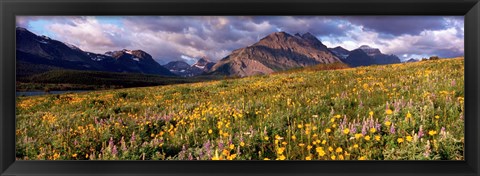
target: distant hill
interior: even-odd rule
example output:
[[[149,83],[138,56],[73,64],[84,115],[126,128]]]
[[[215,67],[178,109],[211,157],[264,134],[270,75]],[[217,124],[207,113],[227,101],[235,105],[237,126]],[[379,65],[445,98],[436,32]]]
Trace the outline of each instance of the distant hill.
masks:
[[[329,63],[341,62],[339,58],[335,55],[313,35],[309,33],[291,35],[285,32],[275,32],[265,37],[253,45],[235,50],[229,55],[222,59],[214,65],[209,74],[218,74],[232,76],[238,76],[242,77],[246,76],[267,74],[299,67],[311,66],[313,65]]]
[[[342,60],[346,58],[350,55],[350,51],[340,46],[338,46],[334,48],[329,48],[329,50]]]
[[[183,61],[173,61],[168,63],[164,65],[163,66],[168,69],[173,73],[180,76],[185,77],[189,77],[201,75],[208,72],[213,66],[216,63],[212,62],[211,62],[204,58],[200,58],[195,64],[191,65]]]
[[[109,52],[105,54],[99,54],[83,51],[75,46],[55,40],[45,36],[39,36],[31,32],[24,28],[16,27],[16,40],[17,44],[16,48],[17,60],[17,75],[23,76],[27,76],[55,69],[89,70],[92,71],[123,72],[153,74],[165,76],[176,76],[159,64],[146,52],[139,50],[125,50]]]
[[[392,64],[396,63],[400,63],[401,61],[397,56],[393,55],[389,55],[381,53],[380,49],[375,48],[371,48],[371,47],[367,45],[363,45],[358,48],[354,50],[352,50],[348,56],[344,59],[342,59],[342,61],[353,67],[361,66],[378,65]]]
[[[416,62],[420,61],[412,58],[406,61],[404,62]]]

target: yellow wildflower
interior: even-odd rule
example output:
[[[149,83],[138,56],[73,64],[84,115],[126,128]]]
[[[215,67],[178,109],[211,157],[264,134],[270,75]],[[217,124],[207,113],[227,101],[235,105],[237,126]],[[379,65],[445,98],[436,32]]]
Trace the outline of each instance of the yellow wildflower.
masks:
[[[364,139],[368,141],[370,140],[370,136],[365,136]]]
[[[376,141],[380,141],[381,137],[380,135],[376,135],[375,138]]]
[[[346,127],[343,131],[344,134],[349,134],[350,130],[347,128]]]
[[[411,118],[412,116],[410,112],[408,110],[407,116],[406,114],[406,118]]]
[[[376,131],[376,129],[374,128],[370,128],[370,130],[368,130],[372,133],[375,133]]]
[[[326,133],[330,133],[331,131],[330,127],[329,129],[328,127],[325,131]]]
[[[243,142],[244,141],[240,142],[240,146],[242,147],[246,144]]]
[[[406,136],[406,140],[409,142],[411,142],[413,138],[411,137],[413,136]]]
[[[397,141],[399,143],[401,143],[405,140],[402,138],[398,138]]]
[[[394,112],[392,110],[388,109],[387,108],[386,113],[388,115],[390,115]]]
[[[362,137],[363,135],[361,133],[357,133],[356,135],[355,133],[355,138],[358,139]]]
[[[427,133],[432,136],[438,133],[434,130],[431,130]]]
[[[340,147],[339,147],[335,150],[337,153],[340,153],[344,150]]]
[[[387,126],[390,126],[391,124],[391,122],[390,121],[386,121],[384,124]]]
[[[228,160],[231,160],[235,159],[236,155],[237,154],[233,154],[229,156],[228,155]]]

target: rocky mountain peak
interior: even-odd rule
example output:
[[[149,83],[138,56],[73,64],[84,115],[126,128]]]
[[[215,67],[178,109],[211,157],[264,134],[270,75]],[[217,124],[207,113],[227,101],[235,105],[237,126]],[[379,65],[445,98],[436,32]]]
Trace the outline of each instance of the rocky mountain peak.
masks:
[[[373,48],[367,45],[361,45],[358,49],[362,50],[367,54],[370,56],[373,56],[382,54],[378,48]]]
[[[315,65],[325,63],[341,62],[339,58],[329,51],[326,46],[321,43],[312,33],[306,33],[302,35],[297,33],[293,36],[285,32],[274,32],[261,39],[260,41],[250,46],[233,51],[230,55],[220,60],[217,64],[213,66],[212,71],[214,73],[241,76],[248,76],[260,74],[268,74],[277,71],[285,70],[298,67],[302,67]]]

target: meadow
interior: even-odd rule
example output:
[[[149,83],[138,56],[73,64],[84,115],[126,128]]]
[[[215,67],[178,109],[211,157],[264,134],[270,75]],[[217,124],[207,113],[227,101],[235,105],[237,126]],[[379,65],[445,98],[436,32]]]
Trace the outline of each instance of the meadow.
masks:
[[[464,160],[464,58],[454,58],[419,62],[321,71],[313,69],[299,70],[292,72],[244,78],[175,85],[96,91],[85,93],[23,97],[17,97],[16,122],[16,156],[18,160]]]

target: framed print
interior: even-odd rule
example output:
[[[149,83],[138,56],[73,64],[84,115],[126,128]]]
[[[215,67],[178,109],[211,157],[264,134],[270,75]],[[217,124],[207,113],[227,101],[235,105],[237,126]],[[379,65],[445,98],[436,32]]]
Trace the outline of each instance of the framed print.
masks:
[[[475,0],[458,2],[453,0],[431,1],[308,1],[189,1],[34,1],[1,1],[1,5],[1,99],[0,166],[2,175],[240,175],[249,174],[282,175],[478,175],[478,111],[479,3]]]

